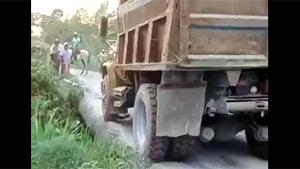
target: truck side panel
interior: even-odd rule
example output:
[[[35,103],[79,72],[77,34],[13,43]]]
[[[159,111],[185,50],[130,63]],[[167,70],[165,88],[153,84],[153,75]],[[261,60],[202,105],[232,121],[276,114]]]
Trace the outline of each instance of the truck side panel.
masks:
[[[218,27],[210,28],[203,26],[191,26],[189,33],[190,41],[192,42],[189,47],[189,55],[197,55],[195,54],[203,55],[216,55],[220,54],[237,55],[254,55],[265,54],[267,46],[267,35],[268,33],[266,29],[262,28],[234,28]]]

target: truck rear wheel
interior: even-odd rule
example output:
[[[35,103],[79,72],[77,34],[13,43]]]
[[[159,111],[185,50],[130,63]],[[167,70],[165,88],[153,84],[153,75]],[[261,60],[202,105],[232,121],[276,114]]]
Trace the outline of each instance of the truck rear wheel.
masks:
[[[137,146],[138,151],[143,157],[148,158],[153,161],[160,161],[164,160],[164,158],[168,149],[169,142],[168,138],[164,137],[158,137],[155,135],[156,129],[156,114],[157,110],[156,89],[156,84],[142,84],[139,89],[136,95],[133,113],[133,132],[134,136]]]
[[[260,142],[256,140],[254,134],[254,130],[250,128],[247,128],[245,132],[247,143],[250,150],[254,155],[265,160],[269,159],[268,158],[268,142]]]
[[[196,143],[196,138],[188,135],[184,136],[181,136],[177,138],[172,138],[170,141],[170,143],[167,155],[168,159],[173,160],[180,160],[184,158],[185,158],[190,155]]]
[[[112,114],[113,108],[113,99],[110,93],[110,91],[109,80],[108,75],[105,75],[103,79],[103,83],[101,87],[102,93],[105,96],[102,99],[102,106],[103,120],[106,121],[114,121],[115,119],[114,115]]]

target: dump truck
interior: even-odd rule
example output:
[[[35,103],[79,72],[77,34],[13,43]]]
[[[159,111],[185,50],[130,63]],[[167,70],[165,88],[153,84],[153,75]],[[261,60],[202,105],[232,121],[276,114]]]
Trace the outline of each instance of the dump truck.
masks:
[[[208,143],[218,141],[222,142],[231,140],[238,133],[244,130],[249,149],[255,155],[263,159],[268,159],[268,4],[267,0],[120,0],[117,12],[118,31],[117,52],[114,58],[102,66],[102,82],[101,89],[103,94],[102,109],[105,121],[119,121],[130,116],[128,109],[132,108],[133,135],[136,143],[137,151],[144,157],[153,161],[178,160],[187,157],[192,151],[197,141]]]

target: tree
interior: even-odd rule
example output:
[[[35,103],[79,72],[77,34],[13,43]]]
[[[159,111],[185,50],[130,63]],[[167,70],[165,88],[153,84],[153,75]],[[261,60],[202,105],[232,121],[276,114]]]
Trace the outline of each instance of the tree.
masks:
[[[31,13],[31,25],[34,26],[38,26],[40,23],[41,18],[42,20],[43,15],[39,13]]]
[[[106,1],[102,3],[99,9],[98,9],[93,17],[93,23],[98,26],[101,20],[101,17],[107,13],[108,1],[106,0]]]
[[[52,15],[38,15],[32,16],[32,22],[37,20],[41,20],[40,25],[42,29],[42,39],[49,44],[52,44],[55,38],[59,38],[61,42],[70,41],[72,37],[74,32],[78,32],[79,34],[83,36],[83,42],[81,45],[82,48],[87,49],[91,52],[92,56],[97,56],[104,48],[107,52],[109,50],[109,46],[105,42],[105,40],[100,38],[97,36],[98,32],[98,28],[100,21],[101,16],[105,16],[108,3],[108,1],[106,0],[105,1],[93,16],[89,16],[87,10],[82,8],[78,9],[74,15],[69,19],[61,20],[61,18],[64,14],[62,10],[58,9],[53,10]],[[111,39],[116,39],[117,21],[116,19],[111,19],[108,26],[109,27],[108,38]]]
[[[89,16],[87,10],[83,8],[79,8],[81,9],[76,10],[76,12],[72,19],[76,20],[78,23],[84,24],[88,24],[90,19],[89,20]]]
[[[111,39],[117,39],[118,25],[117,25],[118,23],[117,18],[113,18],[109,20],[108,31],[108,37]]]
[[[60,9],[54,9],[51,15],[53,17],[57,20],[60,20],[63,15],[63,11]]]

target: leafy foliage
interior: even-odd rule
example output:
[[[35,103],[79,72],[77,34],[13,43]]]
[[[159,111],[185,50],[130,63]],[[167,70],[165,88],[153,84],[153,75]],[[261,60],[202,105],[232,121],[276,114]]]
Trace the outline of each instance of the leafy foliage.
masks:
[[[43,30],[42,37],[47,43],[52,44],[55,38],[59,38],[62,42],[66,41],[70,41],[72,37],[74,32],[78,32],[83,37],[83,41],[82,48],[87,49],[91,51],[92,55],[96,56],[103,50],[101,49],[109,50],[109,46],[105,43],[104,39],[101,39],[98,35],[100,20],[101,16],[107,15],[106,8],[107,10],[108,1],[105,1],[96,12],[93,16],[89,16],[87,11],[82,8],[78,9],[73,17],[69,19],[62,20],[63,11],[59,9],[55,9],[50,16],[44,15],[32,15],[32,23],[40,19],[41,21],[40,25]],[[109,39],[116,39],[116,35],[117,27],[116,18],[109,23]]]
[[[81,124],[77,110],[81,91],[77,88],[69,84],[62,80],[56,75],[54,70],[46,64],[44,56],[33,54],[31,61],[31,149],[31,163],[33,169],[69,169],[71,168],[78,169],[140,169],[147,168],[149,165],[137,156],[132,149],[119,144],[113,140],[103,140],[95,142],[92,137],[90,131]]]
[[[45,43],[47,43],[49,47],[46,51],[49,51],[49,48],[56,38],[60,39],[61,43],[66,42],[70,42],[74,32],[78,32],[82,38],[83,41],[81,45],[80,44],[81,48],[86,49],[91,53],[92,63],[88,66],[88,70],[99,71],[99,67],[103,62],[111,59],[113,55],[108,55],[104,58],[98,59],[99,54],[104,48],[107,54],[110,50],[109,44],[108,46],[105,40],[116,40],[117,34],[117,19],[113,18],[109,19],[108,29],[108,33],[105,39],[99,36],[99,29],[100,21],[101,17],[107,15],[107,11],[108,1],[106,0],[101,5],[94,15],[89,16],[87,10],[82,8],[78,9],[75,14],[71,18],[67,18],[63,19],[64,13],[61,9],[55,9],[50,16],[36,13],[31,15],[31,21],[32,25],[39,26],[42,28],[41,39],[43,39]]]
[[[68,169],[72,168],[81,169],[138,169],[147,168],[148,164],[139,158],[132,149],[119,144],[114,140],[103,140],[95,142],[92,137],[90,131],[82,125],[80,117],[77,111],[81,90],[67,83],[57,76],[54,70],[49,64],[49,57],[48,51],[55,38],[59,38],[61,42],[70,41],[74,31],[78,32],[83,38],[82,48],[89,50],[92,55],[90,67],[95,69],[99,67],[98,58],[96,57],[104,48],[108,54],[109,47],[105,42],[105,39],[101,39],[98,35],[98,28],[101,16],[105,15],[108,3],[106,0],[93,16],[88,16],[86,9],[78,9],[76,13],[72,18],[63,20],[64,12],[60,9],[55,9],[50,16],[39,14],[31,14],[31,24],[35,26],[39,26],[43,29],[41,37],[32,37],[31,50],[31,132],[31,151],[32,149],[31,161],[33,169]],[[108,39],[116,39],[116,34],[117,30],[116,19],[109,23]],[[99,60],[106,61],[111,57],[108,55]]]

